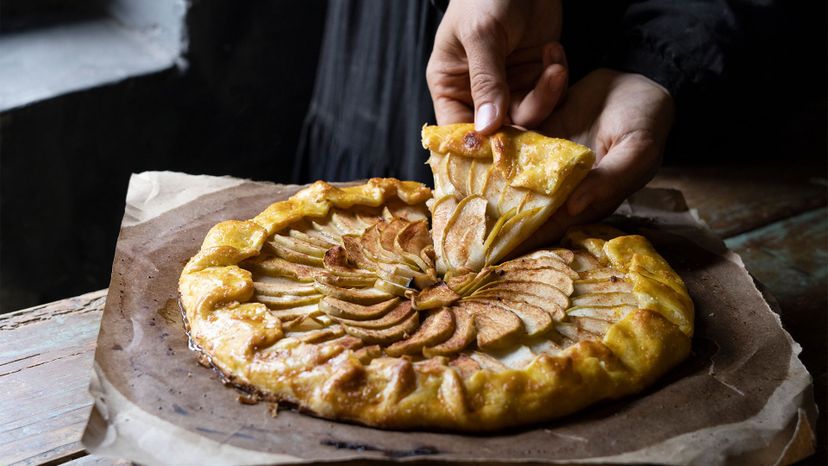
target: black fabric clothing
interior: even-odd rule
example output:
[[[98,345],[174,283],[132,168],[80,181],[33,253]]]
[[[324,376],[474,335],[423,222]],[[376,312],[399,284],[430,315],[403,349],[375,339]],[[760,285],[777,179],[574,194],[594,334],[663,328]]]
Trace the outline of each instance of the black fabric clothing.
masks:
[[[330,3],[313,99],[306,119],[298,155],[298,169],[294,174],[297,181],[359,179],[374,176],[392,176],[428,182],[431,176],[424,164],[426,154],[419,144],[419,130],[424,122],[434,122],[433,111],[425,80],[425,69],[445,2],[439,0],[425,1],[343,0]],[[715,87],[727,73],[732,58],[748,40],[769,31],[775,8],[770,0],[684,0],[604,1],[572,0],[563,2],[563,33],[561,41],[566,51],[570,67],[570,84],[575,82],[590,71],[602,67],[643,74],[664,86],[674,95],[680,110],[684,99],[690,99]]]
[[[298,149],[297,169],[293,178],[302,182],[320,179],[335,181],[360,179],[379,176],[393,176],[405,179],[427,181],[431,178],[420,143],[420,130],[424,123],[434,121],[433,109],[425,78],[425,69],[433,44],[433,39],[441,14],[429,1],[339,0],[330,2],[313,97],[306,118]]]
[[[575,78],[597,67],[605,67],[644,75],[663,85],[679,101],[701,93],[720,82],[731,66],[733,57],[746,47],[748,40],[758,41],[760,33],[766,35],[772,34],[775,28],[772,20],[778,9],[772,0],[644,0],[631,2],[564,1],[564,27],[562,41],[568,56],[573,58],[576,67]],[[599,30],[596,24],[596,11],[603,11],[598,17]]]

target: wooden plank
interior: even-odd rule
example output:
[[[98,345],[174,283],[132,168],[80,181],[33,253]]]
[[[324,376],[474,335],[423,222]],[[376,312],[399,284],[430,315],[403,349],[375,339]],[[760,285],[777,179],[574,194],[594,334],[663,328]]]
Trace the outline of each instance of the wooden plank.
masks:
[[[100,457],[91,455],[87,455],[61,464],[65,466],[125,466],[135,464],[125,460],[118,460]]]
[[[106,289],[72,298],[0,316],[0,391],[3,395],[0,399],[0,465],[30,465],[50,462],[58,463],[85,455],[80,440],[92,402],[88,387],[98,330],[106,294]]]
[[[702,167],[663,167],[649,186],[678,189],[683,192],[689,207],[698,209],[700,215],[715,233],[724,239],[828,204],[828,183],[824,168],[804,166],[763,166],[746,168],[742,166]]]
[[[817,454],[808,460],[808,464],[826,464],[828,457],[828,449],[825,413],[828,413],[828,346],[826,342],[826,329],[828,325],[828,208],[819,208],[726,240],[728,246],[740,254],[748,269],[759,281],[766,285],[780,303],[783,324],[803,349],[800,357],[813,376],[816,401],[821,414],[816,430],[819,441]]]

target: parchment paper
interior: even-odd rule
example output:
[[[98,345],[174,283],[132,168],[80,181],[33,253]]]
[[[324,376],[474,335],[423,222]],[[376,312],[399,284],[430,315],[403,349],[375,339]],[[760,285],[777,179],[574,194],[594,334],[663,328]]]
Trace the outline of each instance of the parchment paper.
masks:
[[[801,348],[788,335],[738,258],[694,218],[678,191],[644,189],[623,205],[611,220],[626,231],[644,233],[683,277],[696,304],[696,333],[690,358],[641,395],[601,404],[564,419],[492,435],[387,431],[325,420],[283,409],[273,418],[266,404],[245,405],[238,402],[236,390],[222,386],[216,373],[197,364],[197,354],[189,350],[177,302],[177,279],[186,260],[196,252],[209,227],[222,220],[251,218],[274,201],[285,199],[301,187],[164,172],[146,172],[131,178],[95,359],[95,372],[90,389],[96,401],[82,442],[91,453],[149,464],[246,464],[365,461],[596,464],[789,464],[813,452],[816,409],[812,399],[811,377],[797,358]]]

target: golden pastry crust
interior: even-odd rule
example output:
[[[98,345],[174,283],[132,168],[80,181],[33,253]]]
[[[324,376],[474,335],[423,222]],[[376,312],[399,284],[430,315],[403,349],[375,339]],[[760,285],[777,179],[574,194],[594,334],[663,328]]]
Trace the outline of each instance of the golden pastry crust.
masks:
[[[381,427],[487,431],[564,416],[600,400],[622,397],[641,390],[689,354],[694,307],[680,278],[644,238],[600,226],[572,229],[562,242],[570,249],[544,250],[439,283],[432,277],[434,254],[418,213],[432,194],[421,184],[390,179],[373,179],[363,185],[340,189],[319,181],[285,201],[275,203],[252,220],[222,222],[209,231],[200,250],[185,266],[178,285],[192,340],[227,378],[271,400],[291,402],[320,416]],[[409,264],[407,286],[393,283],[400,271],[381,260],[392,248]],[[532,303],[539,295],[552,303],[559,299],[565,306],[549,304],[545,310]],[[347,233],[350,224],[361,221],[359,234]],[[330,231],[346,232],[337,239]]]
[[[583,178],[591,168],[595,160],[594,154],[589,148],[568,140],[548,137],[532,131],[524,131],[511,127],[503,127],[497,132],[488,136],[481,135],[475,131],[473,124],[460,123],[440,126],[424,126],[422,130],[423,147],[434,153],[451,154],[478,160],[490,160],[511,186],[529,189],[548,196],[558,193],[564,198]]]

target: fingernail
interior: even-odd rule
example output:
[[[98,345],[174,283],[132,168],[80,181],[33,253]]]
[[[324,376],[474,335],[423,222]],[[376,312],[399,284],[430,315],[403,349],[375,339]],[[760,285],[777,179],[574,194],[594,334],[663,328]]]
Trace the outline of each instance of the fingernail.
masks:
[[[497,116],[497,110],[494,104],[490,103],[485,103],[478,108],[475,117],[475,131],[484,131],[494,124]]]

